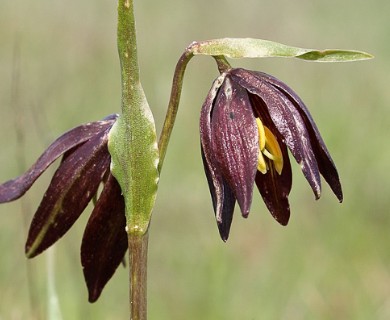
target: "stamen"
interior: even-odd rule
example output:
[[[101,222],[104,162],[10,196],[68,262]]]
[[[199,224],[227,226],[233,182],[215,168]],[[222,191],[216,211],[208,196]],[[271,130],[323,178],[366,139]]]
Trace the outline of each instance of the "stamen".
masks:
[[[261,152],[265,147],[265,141],[266,139],[264,127],[260,118],[256,118],[257,126],[258,126],[259,140],[259,145]]]
[[[261,152],[259,152],[258,159],[258,164],[257,168],[262,174],[266,174],[267,172],[267,166],[264,158]]]
[[[279,175],[281,174],[283,166],[283,156],[279,145],[276,138],[273,134],[268,128],[264,126],[266,138],[266,148],[274,158],[275,159],[271,159],[274,161],[275,168]]]
[[[276,138],[273,134],[267,127],[263,125],[261,120],[258,118],[256,118],[256,122],[258,127],[259,141],[259,148],[260,150],[258,158],[258,164],[257,168],[261,173],[266,174],[268,169],[267,163],[264,157],[265,156],[272,161],[276,171],[280,175],[282,171],[283,167],[283,156],[280,147]]]
[[[273,155],[265,148],[262,152],[268,159],[275,161],[276,159],[277,158]]]

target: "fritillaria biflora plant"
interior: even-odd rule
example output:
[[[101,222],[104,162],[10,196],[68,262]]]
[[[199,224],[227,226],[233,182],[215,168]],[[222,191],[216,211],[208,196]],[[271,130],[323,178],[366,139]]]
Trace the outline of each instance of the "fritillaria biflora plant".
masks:
[[[166,119],[158,141],[153,116],[142,88],[139,75],[133,0],[119,0],[117,39],[121,70],[122,102],[120,115],[112,115],[102,120],[81,125],[67,132],[53,142],[30,169],[20,176],[0,185],[0,204],[19,199],[57,158],[62,159],[32,220],[25,248],[27,257],[31,258],[39,254],[56,242],[71,228],[91,200],[96,200],[85,230],[81,246],[81,261],[91,303],[96,301],[128,250],[129,254],[131,319],[146,319],[146,283],[148,230],[155,201],[159,179],[178,108],[185,70],[189,61],[196,55],[206,55],[214,58],[220,73],[211,88],[200,111],[200,134],[202,157],[217,223],[221,237],[225,242],[228,238],[236,201],[244,217],[248,217],[255,183],[273,218],[283,225],[287,225],[290,215],[288,197],[293,182],[288,150],[299,164],[317,199],[321,193],[320,174],[324,177],[341,203],[343,197],[337,169],[306,106],[294,91],[281,81],[265,73],[231,67],[226,58],[250,58],[281,57],[323,62],[338,62],[370,59],[370,55],[364,52],[343,50],[315,50],[292,47],[265,40],[226,38],[192,43],[185,49],[176,66]],[[102,183],[102,192],[97,191]]]

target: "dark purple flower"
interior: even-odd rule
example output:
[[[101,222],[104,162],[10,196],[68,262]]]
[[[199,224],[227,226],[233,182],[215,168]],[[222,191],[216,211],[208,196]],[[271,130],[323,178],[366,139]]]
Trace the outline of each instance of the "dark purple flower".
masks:
[[[99,195],[85,230],[81,247],[81,260],[88,289],[90,302],[96,301],[105,285],[111,277],[122,260],[127,249],[127,241],[124,202],[119,185],[110,172],[110,164],[111,160],[107,145],[109,132],[118,116],[113,114],[103,120],[89,123],[79,126],[67,132],[52,143],[29,170],[19,177],[0,185],[0,204],[20,198],[55,160],[62,156],[61,162],[53,177],[47,190],[33,218],[25,248],[27,257],[31,258],[39,254],[53,244],[69,230],[93,198],[97,196],[99,184],[103,183],[104,187]]]
[[[287,225],[290,215],[288,197],[292,184],[292,176],[288,149],[299,164],[317,199],[320,198],[321,190],[320,174],[324,177],[341,203],[343,196],[338,173],[324,142],[307,108],[295,92],[282,82],[268,74],[240,69],[231,69],[219,77],[214,83],[202,107],[200,122],[201,148],[203,161],[212,199],[217,222],[221,237],[225,242],[228,238],[236,200],[244,217],[248,216],[252,200],[253,190],[255,182],[269,211],[280,224]]]

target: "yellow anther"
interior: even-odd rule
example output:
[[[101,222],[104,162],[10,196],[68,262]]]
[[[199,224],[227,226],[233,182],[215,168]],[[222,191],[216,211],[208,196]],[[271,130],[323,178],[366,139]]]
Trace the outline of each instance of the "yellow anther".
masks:
[[[264,150],[265,146],[265,141],[266,139],[264,127],[261,120],[258,118],[256,118],[257,126],[258,126],[259,142],[259,146],[261,151]]]
[[[272,161],[276,171],[280,175],[282,171],[283,167],[283,156],[280,147],[276,138],[272,132],[265,126],[264,126],[259,118],[256,118],[256,122],[258,127],[259,139],[259,148],[260,150],[258,158],[258,164],[257,168],[261,173],[265,174],[268,170],[267,163],[264,157],[265,156]]]
[[[258,164],[257,168],[262,174],[266,174],[267,172],[267,166],[264,158],[261,152],[259,152],[258,159]]]
[[[272,156],[275,168],[279,175],[281,174],[283,166],[283,156],[279,145],[276,138],[273,134],[268,128],[264,126],[266,138],[266,148]]]

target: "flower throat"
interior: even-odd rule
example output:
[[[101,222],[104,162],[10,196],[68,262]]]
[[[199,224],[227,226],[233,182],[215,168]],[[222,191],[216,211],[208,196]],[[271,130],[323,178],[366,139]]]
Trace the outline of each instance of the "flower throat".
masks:
[[[258,163],[257,168],[262,174],[266,174],[269,169],[269,161],[273,161],[273,165],[278,174],[280,175],[282,171],[283,167],[283,158],[281,150],[276,138],[272,132],[265,126],[263,124],[260,118],[256,118],[257,128],[258,126],[259,144],[259,148]],[[268,160],[266,162],[265,156]]]

